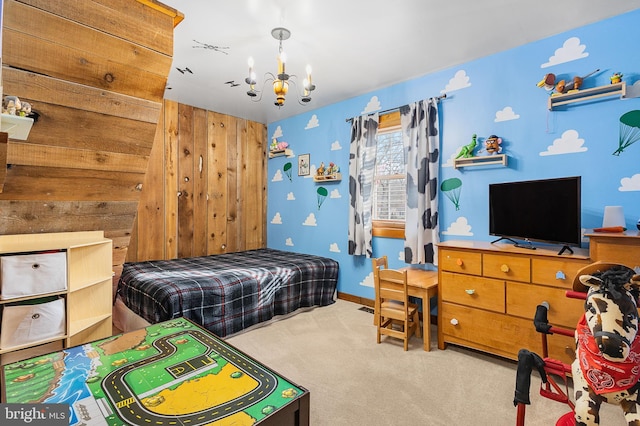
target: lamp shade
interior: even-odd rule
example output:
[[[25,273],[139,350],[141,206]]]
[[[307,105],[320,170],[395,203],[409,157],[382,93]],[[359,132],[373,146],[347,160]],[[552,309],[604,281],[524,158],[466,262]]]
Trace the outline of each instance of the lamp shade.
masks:
[[[603,223],[602,227],[616,227],[618,226],[625,227],[625,221],[624,214],[622,206],[605,206],[604,211]]]

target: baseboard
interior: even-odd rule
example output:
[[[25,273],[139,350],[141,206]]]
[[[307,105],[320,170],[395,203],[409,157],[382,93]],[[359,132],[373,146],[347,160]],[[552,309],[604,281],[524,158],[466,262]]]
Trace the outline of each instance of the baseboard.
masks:
[[[372,308],[374,307],[374,300],[344,293],[337,292],[337,298],[343,300],[358,304]],[[430,324],[437,324],[437,315],[430,315]],[[424,320],[422,312],[420,312],[421,320]]]

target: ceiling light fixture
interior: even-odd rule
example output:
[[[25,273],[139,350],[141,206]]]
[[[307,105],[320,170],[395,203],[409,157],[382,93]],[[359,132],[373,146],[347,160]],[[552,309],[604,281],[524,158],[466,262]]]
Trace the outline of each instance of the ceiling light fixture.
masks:
[[[291,33],[287,28],[277,27],[271,31],[272,36],[279,41],[278,60],[278,70],[276,75],[269,72],[265,73],[263,87],[270,81],[273,83],[273,90],[276,97],[274,104],[280,108],[284,105],[290,82],[297,88],[296,82],[297,76],[287,74],[285,70],[286,56],[282,46],[282,41],[290,38]],[[262,97],[262,91],[256,91],[256,75],[253,69],[254,63],[253,58],[250,57],[248,62],[249,68],[249,75],[244,81],[250,86],[247,95],[254,101],[260,101]],[[303,105],[311,101],[311,92],[316,88],[311,79],[311,68],[308,64],[306,70],[306,77],[303,81],[303,87],[302,94],[299,94],[298,102]]]

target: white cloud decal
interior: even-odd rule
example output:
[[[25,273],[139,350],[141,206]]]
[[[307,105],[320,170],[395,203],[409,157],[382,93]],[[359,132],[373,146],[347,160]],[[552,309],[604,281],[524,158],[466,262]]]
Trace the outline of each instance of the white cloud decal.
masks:
[[[282,129],[280,126],[277,126],[272,137],[272,139],[282,137],[283,134]]]
[[[319,121],[316,115],[314,114],[313,114],[306,126],[305,129],[306,130],[317,127],[319,127]]]
[[[585,52],[586,46],[580,43],[580,39],[577,37],[571,37],[565,41],[562,47],[557,49],[556,50],[553,56],[549,57],[549,62],[541,64],[541,69],[555,65],[572,61],[587,57],[590,53]]]
[[[470,87],[471,83],[469,82],[469,78],[464,70],[458,70],[452,79],[450,79],[448,84],[446,85],[445,89],[441,90],[441,93],[445,93],[465,88]]]
[[[373,96],[368,103],[364,109],[361,114],[367,114],[372,113],[381,109],[381,105],[379,101],[377,96]]]
[[[640,174],[636,174],[631,177],[622,178],[620,182],[621,186],[619,187],[619,191],[640,191]]]
[[[399,251],[398,256],[398,260],[403,261],[404,263],[405,259],[404,255],[405,255],[404,251]]]
[[[288,201],[292,201],[296,199],[293,192],[289,192],[287,195],[287,199]]]
[[[341,198],[341,195],[338,189],[333,189],[330,194],[330,198],[334,199],[339,198]]]
[[[374,286],[373,276],[373,272],[370,272],[359,285],[369,287],[373,288]]]
[[[332,252],[340,253],[341,252],[337,243],[331,243],[330,246],[329,251]]]
[[[539,156],[545,156],[576,153],[587,151],[589,148],[583,147],[584,139],[579,138],[579,133],[575,130],[567,130],[562,134],[561,138],[555,139],[552,145],[548,146],[546,151],[540,152]]]
[[[447,230],[441,233],[447,235],[466,236],[471,236],[475,235],[471,231],[471,227],[468,223],[467,219],[461,216],[447,228]]]
[[[277,212],[274,216],[271,221],[272,224],[282,224],[282,220],[281,216],[279,212]]]
[[[501,110],[496,112],[495,122],[499,122],[519,119],[521,117],[513,111],[512,107],[508,106]]]
[[[442,167],[453,167],[454,165],[454,160],[457,156],[462,148],[462,146],[461,146],[456,149],[456,150],[447,160],[446,162],[442,163]]]
[[[276,182],[284,180],[283,179],[283,175],[280,169],[277,169],[275,173],[273,179],[272,177],[272,182]]]
[[[309,215],[302,224],[302,225],[307,226],[317,226],[316,218],[315,217],[314,213],[310,213]]]
[[[341,150],[342,148],[342,147],[339,141],[337,140],[331,144],[331,151]]]
[[[294,246],[292,239],[292,237],[291,239],[290,237],[286,239],[285,244],[287,246]]]

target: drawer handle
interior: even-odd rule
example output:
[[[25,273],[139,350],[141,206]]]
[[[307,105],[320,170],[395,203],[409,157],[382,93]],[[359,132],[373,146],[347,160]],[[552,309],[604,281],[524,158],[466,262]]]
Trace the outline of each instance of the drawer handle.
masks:
[[[450,322],[453,326],[457,326],[459,323],[459,322],[456,318],[452,318],[450,321]]]
[[[504,264],[502,264],[500,268],[501,271],[505,273],[508,273],[510,269],[508,265]]]
[[[456,264],[461,267],[461,265],[462,267],[464,263],[462,259],[460,258],[459,257],[456,261]]]
[[[40,268],[40,264],[36,263],[35,262],[32,266],[32,269],[38,269]]]
[[[465,291],[468,295],[472,295],[475,294],[475,289],[466,289]]]
[[[556,279],[559,280],[565,280],[566,278],[566,276],[563,271],[557,271],[556,274]]]

